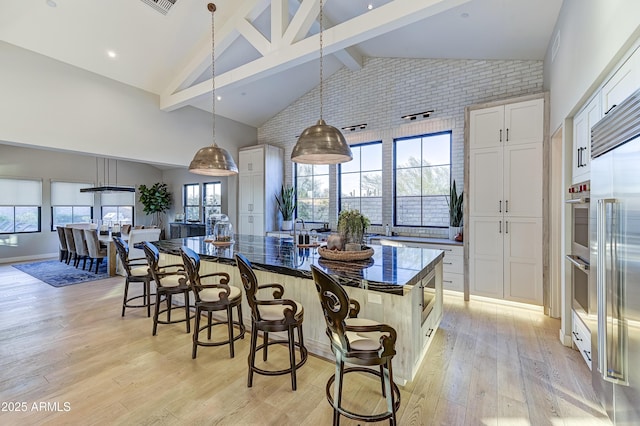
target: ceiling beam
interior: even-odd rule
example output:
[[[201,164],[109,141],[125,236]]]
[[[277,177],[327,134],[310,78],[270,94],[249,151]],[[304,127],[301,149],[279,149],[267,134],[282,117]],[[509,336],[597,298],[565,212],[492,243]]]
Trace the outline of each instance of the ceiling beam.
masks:
[[[277,49],[281,46],[283,36],[289,24],[288,0],[271,0],[271,40],[272,48]]]
[[[357,44],[414,23],[466,3],[472,0],[394,0],[394,1],[337,25],[324,31],[324,42],[323,46],[325,54],[332,54]],[[316,34],[293,44],[281,48],[253,61],[217,76],[215,84],[217,88],[232,88],[244,85],[292,68],[318,58],[319,36]],[[209,80],[170,95],[161,97],[161,110],[170,111],[190,104],[192,100],[206,96],[212,89],[212,82]]]
[[[269,40],[265,38],[263,34],[254,27],[250,22],[245,19],[242,19],[237,22],[237,28],[240,33],[262,56],[266,56],[271,50],[271,44]]]

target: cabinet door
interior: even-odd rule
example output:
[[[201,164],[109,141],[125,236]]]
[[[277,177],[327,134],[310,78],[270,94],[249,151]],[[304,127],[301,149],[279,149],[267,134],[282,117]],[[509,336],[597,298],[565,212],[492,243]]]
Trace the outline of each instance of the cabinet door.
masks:
[[[504,106],[494,107],[470,111],[470,149],[489,148],[500,146],[504,137],[503,133],[504,121]]]
[[[513,301],[539,305],[543,305],[542,266],[542,218],[507,218],[504,224],[504,298]]]
[[[264,214],[265,188],[264,175],[256,173],[251,176],[251,185],[253,197],[252,198],[252,213],[257,214]]]
[[[630,95],[640,87],[640,49],[638,49],[616,72],[606,84],[602,87],[602,110],[606,114],[613,108]]]
[[[572,183],[583,182],[583,163],[585,154],[585,146],[591,144],[587,142],[590,140],[588,125],[588,115],[586,109],[575,115],[573,122],[573,132],[572,175]]]
[[[471,294],[497,298],[503,298],[503,228],[504,224],[502,218],[497,217],[482,217],[472,218],[469,223],[469,281]]]
[[[533,144],[507,145],[504,150],[504,196],[502,207],[506,216],[534,217],[542,217],[542,196],[543,192],[542,159],[542,143],[531,143]]]
[[[600,92],[591,100],[586,109],[588,130],[588,136],[586,140],[584,140],[582,164],[582,173],[584,176],[584,180],[590,180],[591,134],[591,128],[601,120],[603,116]]]
[[[529,143],[542,142],[544,135],[544,99],[533,100],[505,105],[505,145],[524,144]]]
[[[258,148],[240,151],[239,156],[239,173],[246,173],[263,172],[264,168],[264,159],[263,148]]]
[[[470,188],[469,197],[464,196],[470,204],[470,216],[493,216],[501,213],[504,207],[502,202],[503,196],[503,161],[502,146],[494,149],[483,149],[479,150],[475,149],[470,150],[470,159],[469,184]]]
[[[252,174],[239,174],[239,213],[250,213],[253,211],[254,197],[253,193],[254,189],[254,179]]]

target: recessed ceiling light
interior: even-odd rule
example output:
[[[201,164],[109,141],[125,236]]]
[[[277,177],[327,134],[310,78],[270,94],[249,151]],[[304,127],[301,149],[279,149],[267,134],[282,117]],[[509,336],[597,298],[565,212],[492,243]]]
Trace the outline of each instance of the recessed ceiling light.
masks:
[[[460,16],[463,18],[468,18],[470,16],[469,13],[464,12],[464,14],[463,12]]]
[[[57,3],[53,0],[46,0],[46,4],[51,7],[57,7]]]
[[[115,51],[111,50],[108,50],[107,53],[108,56],[113,59],[114,57],[115,59],[117,55]]]
[[[215,97],[217,98],[216,99],[219,101],[223,98],[219,95]]]
[[[368,10],[372,10],[374,6],[372,5],[374,4],[369,3],[367,7]]]

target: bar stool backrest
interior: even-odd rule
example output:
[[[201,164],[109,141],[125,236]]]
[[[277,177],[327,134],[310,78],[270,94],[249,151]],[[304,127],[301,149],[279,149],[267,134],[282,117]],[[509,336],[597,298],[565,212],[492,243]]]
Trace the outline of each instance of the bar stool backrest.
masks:
[[[343,350],[350,351],[350,346],[347,338],[345,334],[345,320],[348,316],[350,311],[350,300],[345,290],[332,278],[314,265],[311,266],[313,277],[320,302],[327,327],[327,333],[332,342],[337,337]]]

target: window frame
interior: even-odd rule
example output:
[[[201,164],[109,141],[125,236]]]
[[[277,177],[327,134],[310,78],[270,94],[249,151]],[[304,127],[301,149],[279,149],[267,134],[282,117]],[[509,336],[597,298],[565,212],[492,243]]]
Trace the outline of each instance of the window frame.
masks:
[[[342,210],[342,164],[338,164],[337,173],[337,198],[338,196],[337,204],[338,216]],[[350,149],[374,145],[380,145],[381,156],[380,173],[383,174],[384,166],[384,161],[383,144],[382,140],[372,141],[350,145]],[[380,223],[375,222],[371,222],[371,225],[376,226],[382,226],[384,213],[381,205],[381,219]],[[362,178],[362,169],[361,166],[358,172],[346,172],[348,173],[359,174]],[[379,198],[383,201],[382,188],[381,187],[381,193]],[[361,200],[368,197],[362,197],[362,192],[359,198]],[[360,201],[360,206],[362,206],[362,201]],[[362,165],[362,156],[360,160]],[[361,178],[359,182],[363,182]],[[362,186],[360,186],[360,190],[362,190]],[[384,182],[381,183],[384,187]]]
[[[42,179],[31,178],[24,178],[4,177],[0,179],[0,186],[3,187],[3,192],[0,197],[0,207],[10,209],[12,218],[12,229],[9,231],[0,231],[0,235],[24,234],[37,233],[42,232],[42,209],[43,183]],[[36,229],[27,231],[16,231],[16,209],[21,208],[36,209],[37,219]],[[34,193],[35,187],[29,188],[28,186],[33,184],[39,185],[39,200],[35,197],[31,198]],[[18,189],[12,190],[11,185],[16,185]],[[13,198],[19,193],[23,195],[17,198]],[[25,184],[27,187],[20,188]],[[25,201],[25,194],[27,197]]]
[[[56,226],[65,226],[67,223],[56,223],[56,208],[71,208],[71,222],[68,223],[75,223],[83,221],[76,217],[75,208],[89,208],[89,219],[91,222],[94,218],[94,206],[93,193],[89,194],[92,199],[92,204],[71,204],[67,203],[59,204],[54,204],[57,198],[55,193],[57,184],[63,184],[73,187],[70,189],[80,191],[81,188],[91,187],[93,184],[82,182],[78,182],[58,180],[52,180],[50,183],[51,219],[50,223],[52,232],[56,231]]]
[[[331,191],[330,187],[331,183],[331,169],[329,165],[303,164],[306,166],[312,166],[312,174],[310,175],[312,179],[316,176],[325,176],[325,174],[321,174],[315,175],[313,167],[318,166],[327,166],[327,171],[326,175],[328,180],[328,187],[329,193],[326,198],[317,198],[318,200],[327,200],[327,216],[328,216],[326,220],[316,220],[315,216],[312,220],[308,220],[301,218],[306,223],[316,224],[328,222],[330,221],[330,217]],[[296,207],[294,215],[294,220],[300,219],[299,218],[298,214],[299,210],[299,202],[298,185],[299,175],[298,171],[299,163],[295,163],[294,172],[294,183],[296,203]],[[311,200],[317,200],[316,197],[312,197]],[[312,201],[312,206],[316,204]],[[312,214],[314,210],[312,207],[312,212]]]
[[[94,216],[94,206],[80,205],[51,205],[51,231],[56,231],[56,226],[65,226],[66,224],[55,223],[55,216],[56,218],[55,209],[58,208],[72,208],[71,218],[72,218],[70,223],[75,223],[81,221],[76,219],[76,215],[74,212],[74,208],[90,208],[90,220],[93,220]]]
[[[41,206],[29,205],[1,205],[0,207],[9,208],[13,208],[13,231],[7,232],[0,231],[0,235],[24,234],[37,233],[42,232],[42,228],[41,223],[42,221]],[[36,208],[38,217],[37,222],[37,230],[29,231],[15,231],[16,213],[16,208]]]
[[[185,216],[185,222],[193,222],[194,220],[198,222],[203,222],[201,217],[203,213],[202,208],[202,192],[200,188],[200,183],[188,183],[183,185],[183,205]],[[192,204],[188,204],[189,198],[187,194],[188,188],[197,188],[198,193],[195,198],[198,202],[198,205]],[[195,209],[198,213],[198,217],[194,219],[190,217],[189,213],[190,209]]]
[[[392,214],[393,226],[412,228],[439,229],[445,229],[449,226],[424,225],[423,218],[423,204],[425,198],[434,197],[444,197],[448,200],[450,192],[452,177],[452,157],[453,129],[443,131],[393,138],[392,168],[393,188],[392,207],[393,211]],[[397,193],[397,147],[396,142],[411,139],[421,139],[421,159],[422,157],[422,139],[426,137],[434,137],[444,134],[449,134],[449,161],[448,165],[449,169],[449,190],[446,194],[432,195],[420,195],[420,225],[414,225],[398,223],[397,210],[398,210]],[[420,169],[432,166],[424,166],[421,164]],[[448,217],[448,209],[447,214]]]
[[[207,220],[207,208],[212,208],[219,207],[219,214],[222,214],[222,181],[213,181],[211,182],[207,182],[203,183],[202,194],[202,214],[203,220]],[[210,185],[218,186],[220,190],[220,204],[209,204],[206,202],[207,194],[207,186]],[[217,213],[212,213],[215,214]]]

